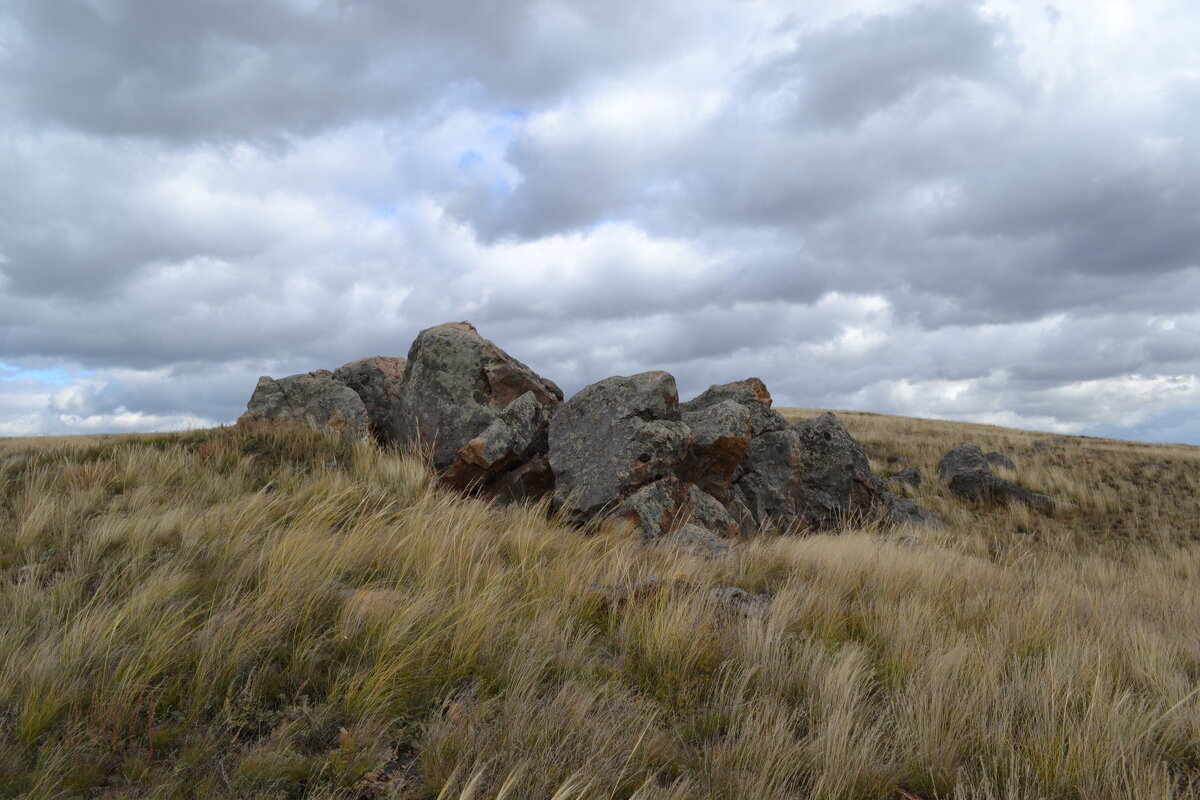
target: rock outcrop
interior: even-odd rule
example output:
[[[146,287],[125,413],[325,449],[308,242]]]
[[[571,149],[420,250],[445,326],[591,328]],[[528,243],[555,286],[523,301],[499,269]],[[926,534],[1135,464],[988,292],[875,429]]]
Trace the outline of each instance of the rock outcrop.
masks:
[[[482,337],[469,322],[443,324],[420,332],[405,359],[377,356],[350,362],[333,373],[324,370],[277,380],[262,378],[242,419],[314,423],[342,432],[371,433],[380,442],[426,454],[443,486],[509,503],[550,498],[552,507],[580,524],[605,517],[626,520],[645,539],[678,545],[709,556],[727,552],[730,539],[772,526],[787,530],[828,529],[850,520],[883,519],[902,524],[938,524],[938,518],[912,500],[885,491],[883,480],[872,474],[866,454],[832,413],[790,425],[772,406],[771,394],[757,377],[711,387],[694,399],[680,404],[674,378],[662,370],[608,378],[587,386],[565,403],[560,388]]]
[[[244,413],[238,420],[238,425],[244,427],[254,424],[313,424],[327,428],[343,435],[354,436],[366,434],[369,428],[369,421],[366,409],[358,394],[335,378],[327,369],[275,379],[265,375],[260,378]]]
[[[940,462],[938,471],[939,479],[955,496],[995,505],[1005,505],[1011,502],[1019,502],[1036,509],[1043,510],[1053,507],[1054,501],[1048,496],[1030,491],[1014,483],[993,474],[989,463],[977,444],[964,444],[948,452]]]

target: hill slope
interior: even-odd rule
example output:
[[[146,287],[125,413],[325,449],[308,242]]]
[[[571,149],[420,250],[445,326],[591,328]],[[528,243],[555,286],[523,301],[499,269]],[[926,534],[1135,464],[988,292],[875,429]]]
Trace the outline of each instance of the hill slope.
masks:
[[[1163,798],[1193,796],[1200,787],[1200,449],[1049,436],[991,427],[846,413],[839,415],[885,475],[888,455],[907,457],[926,477],[912,495],[948,521],[944,530],[854,531],[807,537],[759,536],[718,560],[638,544],[616,525],[581,533],[548,519],[545,508],[495,508],[440,492],[421,462],[302,430],[252,436],[229,429],[163,435],[0,442],[0,797],[463,797],[823,798]],[[953,498],[934,479],[939,456],[964,440],[1011,454],[1019,468],[1009,477],[1073,504],[1047,517],[1021,507],[987,510]]]

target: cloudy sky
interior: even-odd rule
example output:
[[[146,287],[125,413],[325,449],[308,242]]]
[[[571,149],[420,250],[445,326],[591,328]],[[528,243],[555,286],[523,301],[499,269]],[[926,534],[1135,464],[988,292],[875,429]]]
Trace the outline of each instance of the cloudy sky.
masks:
[[[460,318],[571,392],[605,376],[662,367],[676,375],[682,395],[753,374],[764,378],[779,404],[867,410],[1142,439],[1200,443],[1200,10],[1192,0],[1009,0],[930,2],[815,0],[439,0],[6,0],[0,4],[0,435],[203,427],[236,419],[260,374],[289,375],[371,354],[403,355],[420,328]]]

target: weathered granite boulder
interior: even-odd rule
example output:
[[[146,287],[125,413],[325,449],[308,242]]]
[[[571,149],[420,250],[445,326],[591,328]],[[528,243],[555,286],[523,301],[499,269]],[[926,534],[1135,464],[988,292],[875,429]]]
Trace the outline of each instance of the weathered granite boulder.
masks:
[[[371,431],[378,442],[387,443],[393,441],[400,383],[404,372],[406,359],[397,357],[373,356],[360,359],[350,362],[333,371],[333,377],[353,390],[362,400],[369,418]]]
[[[736,470],[749,450],[752,434],[751,413],[746,406],[732,400],[725,400],[709,405],[682,411],[682,419],[688,426],[692,437],[685,465],[686,477],[694,482],[706,492],[721,500],[727,500]]]
[[[574,518],[590,518],[603,511],[612,510],[641,487],[665,477],[678,476],[690,435],[680,416],[675,379],[667,372],[655,371],[627,377],[612,377],[587,386],[556,411],[549,425],[549,461],[555,477],[555,504]]]
[[[260,378],[244,413],[238,420],[238,425],[244,427],[257,423],[284,424],[314,424],[348,436],[365,435],[369,429],[369,419],[363,403],[357,393],[339,381],[327,369],[275,379],[265,375]]]
[[[794,430],[786,429],[767,432],[753,438],[747,455],[740,467],[727,507],[745,533],[767,525],[791,526],[795,519],[802,516],[804,503],[803,466],[800,437]]]
[[[939,464],[939,478],[956,496],[996,505],[1005,505],[1011,502],[1019,502],[1036,509],[1045,510],[1054,506],[1053,499],[1045,495],[1033,492],[991,473],[990,467],[979,446],[974,444],[964,444],[948,452]]]
[[[996,451],[983,454],[983,457],[990,467],[1000,467],[1012,470],[1016,470],[1016,465],[1010,457],[1003,453]]]
[[[394,429],[396,442],[430,451],[434,466],[440,470],[448,469],[465,446],[484,432],[512,402],[528,392],[549,414],[561,404],[562,392],[553,382],[543,378],[480,335],[469,322],[442,324],[421,332],[412,345],[398,392]]]
[[[712,386],[696,398],[681,404],[681,411],[685,414],[693,413],[725,401],[731,400],[745,407],[750,415],[753,437],[767,432],[782,430],[788,426],[786,420],[771,408],[772,402],[771,395],[761,380],[757,378],[749,378],[744,380],[732,383]]]
[[[481,488],[491,479],[506,469],[522,464],[547,451],[547,438],[548,412],[531,391],[522,395],[503,409],[480,434],[469,441],[458,451],[453,462],[440,479],[442,484],[463,491],[473,491]]]

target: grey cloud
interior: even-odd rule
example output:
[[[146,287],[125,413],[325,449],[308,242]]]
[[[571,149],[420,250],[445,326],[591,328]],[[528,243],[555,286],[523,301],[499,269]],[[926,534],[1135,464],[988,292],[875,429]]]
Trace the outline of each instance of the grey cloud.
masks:
[[[915,5],[785,31],[776,25],[790,4],[748,12],[743,6],[570,2],[430,3],[346,2],[178,3],[114,0],[67,5],[19,0],[0,12],[0,110],[11,124],[0,137],[0,360],[17,365],[68,364],[68,387],[0,373],[0,430],[177,425],[237,417],[258,373],[289,374],[370,354],[401,355],[422,326],[468,317],[500,345],[572,391],[609,374],[670,368],[685,395],[754,373],[765,379],[780,403],[994,419],[1032,425],[1197,437],[1174,410],[1196,407],[1186,378],[1200,372],[1195,298],[1200,295],[1200,170],[1193,152],[1195,80],[1164,81],[1161,95],[1111,97],[1082,84],[1049,91],[1021,69],[1019,30],[974,2]]]

